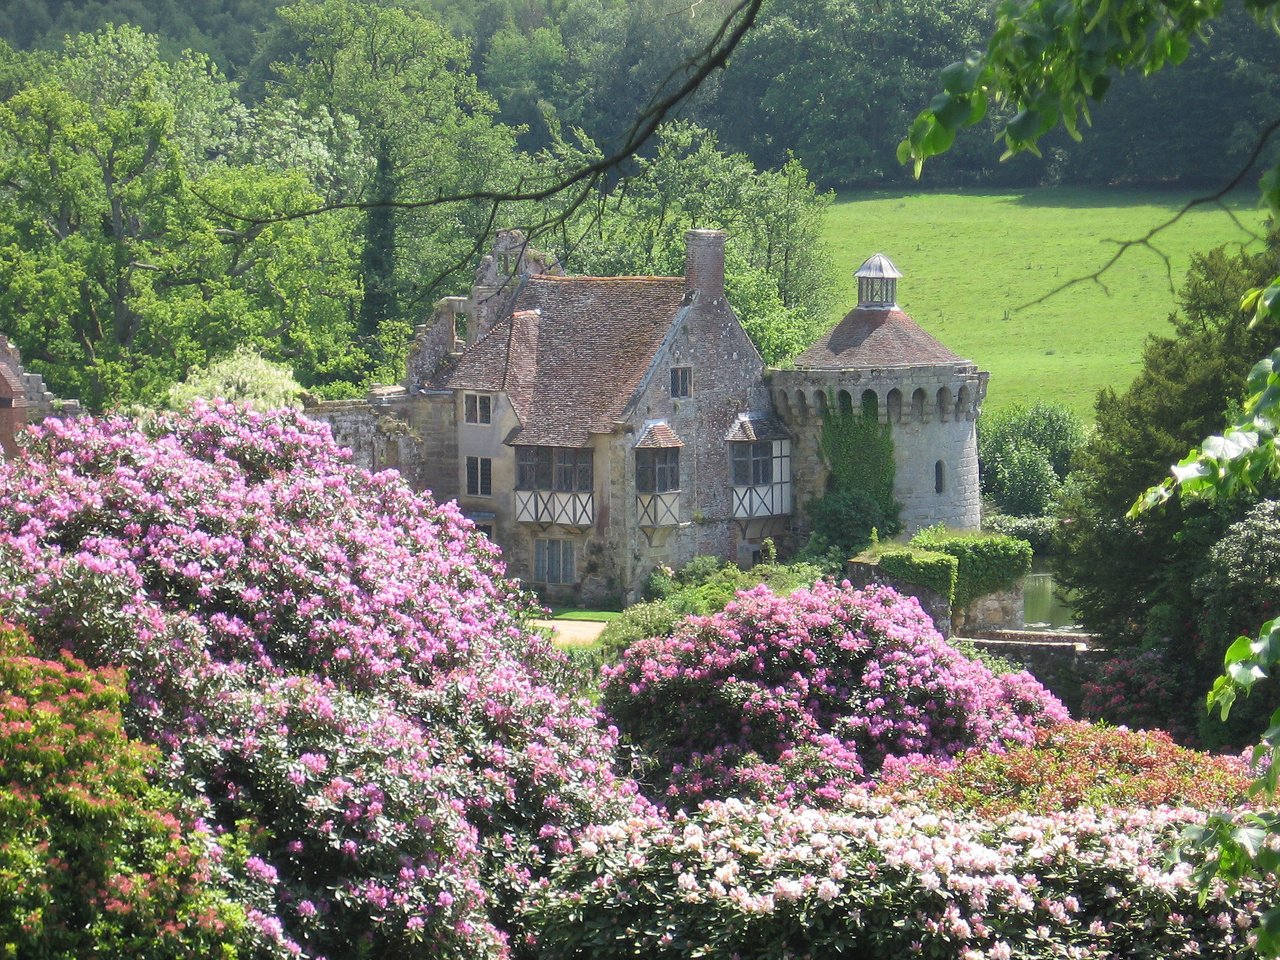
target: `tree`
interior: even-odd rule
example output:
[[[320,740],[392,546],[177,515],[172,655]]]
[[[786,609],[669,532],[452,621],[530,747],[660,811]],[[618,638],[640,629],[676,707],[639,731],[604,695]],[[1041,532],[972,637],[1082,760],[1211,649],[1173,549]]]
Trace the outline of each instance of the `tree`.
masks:
[[[395,5],[359,3],[349,0],[303,0],[279,9],[281,38],[274,40],[292,53],[273,65],[281,91],[297,99],[308,116],[344,115],[354,120],[365,162],[361,175],[343,183],[339,200],[362,206],[357,229],[364,291],[355,332],[370,353],[372,367],[385,379],[399,377],[398,360],[412,326],[410,318],[434,297],[449,274],[468,263],[473,246],[490,230],[493,210],[485,203],[432,204],[432,197],[476,191],[492,191],[513,187],[523,167],[516,163],[514,131],[494,122],[496,104],[479,90],[469,67],[469,49],[419,13]]]
[[[767,363],[781,363],[810,344],[821,331],[829,299],[830,273],[821,239],[821,225],[832,196],[818,192],[801,163],[791,158],[780,170],[759,171],[744,155],[724,153],[712,132],[688,123],[671,123],[659,131],[656,155],[635,161],[635,169],[610,192],[568,214],[556,230],[567,266],[575,272],[604,275],[682,275],[684,267],[685,231],[691,228],[725,228],[730,235],[726,250],[726,295]],[[559,163],[574,165],[600,153],[592,144],[563,148]]]
[[[233,207],[263,216],[319,203],[300,174],[231,166],[220,160],[233,142],[236,112],[231,90],[202,57],[187,57],[172,65],[162,60],[155,40],[131,28],[110,28],[97,35],[75,38],[43,78],[31,78],[0,106],[0,323],[56,391],[92,406],[155,399],[188,369],[240,343],[251,343],[279,359],[289,357],[309,383],[351,376],[342,336],[347,302],[354,291],[349,256],[340,238],[322,221],[282,222],[256,227],[218,211]]]

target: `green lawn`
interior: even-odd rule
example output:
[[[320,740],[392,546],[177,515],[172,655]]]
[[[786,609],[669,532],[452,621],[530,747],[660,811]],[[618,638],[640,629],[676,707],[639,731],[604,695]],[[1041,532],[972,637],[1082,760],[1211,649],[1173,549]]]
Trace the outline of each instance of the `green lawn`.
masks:
[[[607,611],[589,610],[571,607],[551,607],[551,614],[553,619],[571,621],[584,621],[605,622],[616,619],[622,615],[617,611]]]
[[[898,300],[905,310],[951,349],[991,372],[987,409],[1043,397],[1062,402],[1092,420],[1094,394],[1103,386],[1125,387],[1138,370],[1145,335],[1169,330],[1166,320],[1176,303],[1170,281],[1179,286],[1192,252],[1227,243],[1254,243],[1221,208],[1197,208],[1152,241],[1169,259],[1169,269],[1155,251],[1133,247],[1097,283],[1085,282],[1031,305],[1067,281],[1097,271],[1116,250],[1115,240],[1137,239],[1170,216],[1193,194],[1112,189],[1043,188],[1001,193],[866,192],[842,194],[829,215],[824,237],[834,257],[839,294],[831,319],[836,322],[857,300],[852,273],[872,252],[885,252],[903,273]],[[1257,226],[1263,221],[1252,194],[1244,194],[1230,206],[1246,224]]]

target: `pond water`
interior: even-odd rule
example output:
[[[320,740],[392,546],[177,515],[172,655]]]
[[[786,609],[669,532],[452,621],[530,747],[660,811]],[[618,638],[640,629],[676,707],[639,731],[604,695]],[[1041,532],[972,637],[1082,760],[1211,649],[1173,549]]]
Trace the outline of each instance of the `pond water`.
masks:
[[[1038,558],[1033,563],[1032,571],[1024,578],[1025,618],[1026,628],[1034,630],[1081,631],[1077,615],[1068,602],[1058,595],[1049,561]]]

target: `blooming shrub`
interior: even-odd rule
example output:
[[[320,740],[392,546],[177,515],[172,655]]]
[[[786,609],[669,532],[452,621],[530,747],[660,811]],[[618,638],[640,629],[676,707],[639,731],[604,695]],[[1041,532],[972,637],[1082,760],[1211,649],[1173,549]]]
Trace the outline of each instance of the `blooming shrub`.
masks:
[[[33,657],[25,635],[0,622],[0,955],[22,957],[145,956],[154,958],[212,956],[236,942],[244,916],[209,883],[218,869],[210,858],[210,838],[174,816],[179,798],[149,783],[146,770],[158,760],[155,749],[125,738],[121,708],[127,698],[121,670],[91,670],[65,652],[55,661]]]
[[[1188,710],[1187,695],[1188,684],[1184,668],[1180,669],[1162,648],[1153,647],[1130,654],[1118,654],[1101,663],[1095,679],[1084,682],[1082,711],[1085,716],[1136,729],[1164,729],[1180,742],[1194,741],[1196,710]]]
[[[452,505],[439,506],[409,490],[394,473],[371,475],[352,466],[323,427],[290,411],[265,414],[200,404],[138,425],[123,419],[47,421],[33,434],[21,458],[0,465],[0,608],[27,625],[42,650],[66,647],[93,664],[128,664],[130,674],[129,722],[165,751],[172,782],[202,802],[227,851],[232,887],[264,949],[284,955],[423,950],[438,958],[505,954],[509,906],[575,829],[596,816],[623,816],[637,805],[634,785],[613,774],[613,734],[599,730],[587,706],[562,696],[548,679],[561,668],[549,644],[523,628],[524,598],[503,580],[495,552]]]
[[[743,593],[719,615],[690,619],[670,637],[640,641],[628,649],[620,666],[606,671],[604,705],[608,716],[652,759],[651,779],[658,792],[677,803],[741,795],[826,803],[877,773],[888,758],[948,757],[968,748],[1032,742],[1036,725],[1067,718],[1063,706],[1025,672],[995,676],[983,665],[963,657],[941,639],[915,600],[883,587],[863,592],[822,582],[782,598],[762,587]]]
[[[526,905],[544,955],[561,958],[694,957],[752,960],[846,956],[869,960],[899,960],[912,957],[993,960],[1072,957],[1151,958],[1252,955],[1246,944],[1259,919],[1259,905],[1274,901],[1276,886],[1250,881],[1234,896],[1216,885],[1200,906],[1191,862],[1166,863],[1183,827],[1203,821],[1203,813],[1163,808],[1103,814],[1089,809],[1051,816],[1012,815],[994,820],[936,815],[892,800],[851,793],[840,810],[829,812],[730,801],[707,803],[695,816],[641,817],[586,829],[575,852],[534,888]]]
[[[1242,803],[1250,780],[1244,760],[1197,752],[1180,747],[1166,733],[1139,731],[1075,722],[1069,722],[1037,730],[1034,744],[1013,747],[1002,753],[975,751],[950,764],[922,763],[879,785],[878,791],[910,799],[933,809],[972,811],[989,816],[1017,811],[1046,814],[1083,807],[1120,807],[1193,806],[1199,809],[1218,809]]]

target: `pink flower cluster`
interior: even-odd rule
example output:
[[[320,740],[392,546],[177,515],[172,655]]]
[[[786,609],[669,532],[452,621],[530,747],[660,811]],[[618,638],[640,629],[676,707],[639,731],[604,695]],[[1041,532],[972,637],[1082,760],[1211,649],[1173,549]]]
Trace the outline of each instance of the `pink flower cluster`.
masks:
[[[0,465],[0,609],[26,626],[44,650],[67,648],[93,664],[121,664],[130,668],[130,723],[167,752],[170,779],[207,804],[209,826],[225,838],[224,865],[265,950],[281,956],[393,952],[421,943],[433,957],[504,956],[510,903],[590,819],[642,810],[633,784],[613,774],[614,735],[597,727],[595,713],[555,688],[559,656],[522,625],[528,601],[505,581],[494,551],[452,505],[439,506],[409,490],[394,473],[369,474],[352,466],[324,428],[288,411],[262,415],[218,403],[137,423],[121,418],[48,421],[32,435],[22,456]]]
[[[652,779],[660,792],[678,804],[736,795],[829,804],[849,787],[869,780],[890,759],[952,756],[972,747],[999,749],[1002,745],[1032,742],[1036,725],[1067,719],[1064,707],[1027,673],[994,676],[983,664],[965,658],[942,640],[916,601],[884,588],[859,591],[822,582],[782,598],[763,586],[741,594],[719,615],[690,619],[672,635],[632,644],[620,665],[606,672],[604,702],[608,715],[653,761]]]
[[[1250,937],[1277,888],[1251,882],[1233,893],[1217,885],[1201,906],[1192,863],[1170,857],[1182,828],[1204,822],[1204,814],[1191,810],[1078,811],[1049,817],[1018,814],[996,819],[954,818],[856,790],[848,792],[832,812],[732,800],[707,803],[694,815],[636,817],[584,831],[576,852],[534,888],[526,904],[545,956],[600,959],[642,956],[801,957],[852,956],[873,960],[924,957],[951,960],[1213,956],[1251,955]]]

